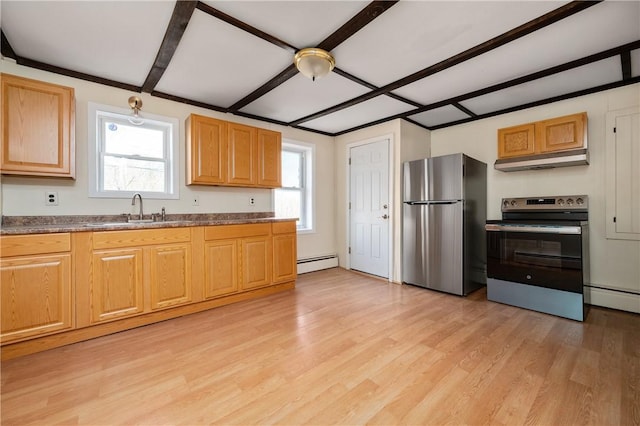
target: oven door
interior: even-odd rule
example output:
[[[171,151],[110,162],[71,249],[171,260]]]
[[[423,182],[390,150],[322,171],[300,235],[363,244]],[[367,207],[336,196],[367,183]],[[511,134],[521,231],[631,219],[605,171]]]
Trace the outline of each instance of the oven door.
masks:
[[[487,237],[487,276],[490,278],[579,293],[583,293],[582,226],[516,224],[492,223],[486,225]]]

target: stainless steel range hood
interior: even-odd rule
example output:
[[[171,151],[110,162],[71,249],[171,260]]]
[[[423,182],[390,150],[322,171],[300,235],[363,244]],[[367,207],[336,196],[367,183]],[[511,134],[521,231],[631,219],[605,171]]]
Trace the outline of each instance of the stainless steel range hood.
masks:
[[[588,149],[578,149],[576,150],[571,150],[554,153],[517,157],[497,160],[494,164],[494,168],[501,171],[508,172],[524,170],[547,169],[552,168],[581,165],[585,165],[589,164],[589,158]]]

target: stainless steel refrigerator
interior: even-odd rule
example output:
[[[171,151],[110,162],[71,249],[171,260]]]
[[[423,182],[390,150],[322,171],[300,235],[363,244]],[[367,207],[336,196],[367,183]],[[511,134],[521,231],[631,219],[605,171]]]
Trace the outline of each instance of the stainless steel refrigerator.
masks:
[[[486,220],[486,164],[463,154],[454,154],[403,163],[403,223],[402,282],[458,295],[466,295],[486,284],[486,240],[484,227]]]

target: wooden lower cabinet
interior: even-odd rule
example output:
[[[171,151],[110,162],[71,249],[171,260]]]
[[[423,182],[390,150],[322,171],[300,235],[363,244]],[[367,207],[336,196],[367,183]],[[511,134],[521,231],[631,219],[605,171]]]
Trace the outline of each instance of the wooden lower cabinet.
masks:
[[[150,284],[151,310],[167,308],[172,306],[191,302],[192,298],[191,273],[191,247],[190,243],[183,243],[181,244],[157,246],[148,248],[148,255],[150,263]]]
[[[31,337],[39,336],[73,328],[71,253],[61,254],[26,256],[0,259],[1,307],[1,342],[5,343]]]
[[[296,228],[295,221],[278,221],[280,222],[241,225],[207,226],[204,233],[205,243],[205,298],[212,298],[244,291],[248,291],[276,284],[296,281]]]
[[[269,285],[273,282],[271,274],[272,266],[272,248],[271,235],[266,236],[260,236],[249,238],[245,238],[241,240],[242,263],[241,272],[241,290],[252,289]]]
[[[50,234],[14,235],[0,237],[0,267],[1,327],[0,340],[2,344],[46,335],[74,328],[74,282],[70,233],[55,233]]]
[[[296,245],[295,220],[264,223],[137,230],[123,230],[15,236],[2,236],[0,262],[1,276],[2,360],[128,329],[296,287]]]
[[[88,265],[81,261],[80,265],[86,264],[84,273],[89,277],[81,295],[89,299],[90,311],[90,321],[80,317],[80,325],[88,325],[130,317],[191,302],[192,298],[191,262],[191,228],[166,229],[94,232],[91,240],[92,257]],[[81,251],[78,256],[84,256]]]
[[[274,261],[273,262],[273,281],[277,283],[280,282],[294,281],[297,277],[297,246],[296,223],[293,221],[272,223]]]
[[[236,293],[239,289],[238,280],[238,243],[236,239],[225,239],[223,240],[209,241],[205,243],[205,254],[204,252],[205,266],[204,295],[205,299],[208,299],[228,294]]]
[[[142,249],[130,249],[98,251],[93,252],[93,273],[90,285],[92,323],[117,319],[138,314],[144,312]]]

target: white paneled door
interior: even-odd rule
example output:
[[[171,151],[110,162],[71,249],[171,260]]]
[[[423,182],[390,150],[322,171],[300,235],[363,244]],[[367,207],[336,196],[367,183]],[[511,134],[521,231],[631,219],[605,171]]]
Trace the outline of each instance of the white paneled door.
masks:
[[[389,139],[379,141],[350,148],[350,268],[359,271],[387,278],[389,277],[389,225],[390,221],[389,196]]]

